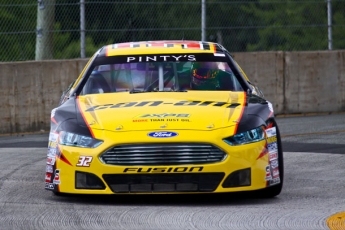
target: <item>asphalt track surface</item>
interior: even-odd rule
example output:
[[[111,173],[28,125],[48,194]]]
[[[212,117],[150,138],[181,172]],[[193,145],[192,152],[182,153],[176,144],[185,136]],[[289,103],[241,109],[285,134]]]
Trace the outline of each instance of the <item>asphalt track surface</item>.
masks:
[[[285,179],[282,194],[272,199],[260,199],[243,194],[181,195],[152,195],[90,196],[75,196],[59,197],[44,189],[44,182],[48,133],[26,135],[0,136],[0,230],[17,229],[139,229],[255,229],[301,229],[305,230],[332,229],[345,229],[345,113],[341,114],[328,114],[313,116],[299,116],[277,117],[282,136],[285,165]]]

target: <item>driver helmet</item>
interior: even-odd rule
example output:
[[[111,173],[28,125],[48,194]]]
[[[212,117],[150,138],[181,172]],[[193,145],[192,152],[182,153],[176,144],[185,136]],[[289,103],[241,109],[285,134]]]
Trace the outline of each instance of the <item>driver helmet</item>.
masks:
[[[191,87],[192,89],[201,90],[215,90],[219,89],[219,76],[220,71],[216,62],[193,62],[191,68]]]

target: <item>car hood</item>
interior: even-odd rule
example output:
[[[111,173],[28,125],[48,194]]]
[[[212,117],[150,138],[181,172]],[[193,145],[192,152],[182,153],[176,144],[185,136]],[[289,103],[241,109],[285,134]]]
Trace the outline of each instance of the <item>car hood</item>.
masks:
[[[153,130],[209,130],[222,128],[236,125],[240,120],[245,102],[245,92],[209,91],[190,91],[188,92],[159,92],[137,93],[131,94],[127,92],[119,93],[95,94],[83,96],[78,96],[77,101],[78,107],[82,114],[84,121],[79,121],[86,124],[92,129],[116,131]]]

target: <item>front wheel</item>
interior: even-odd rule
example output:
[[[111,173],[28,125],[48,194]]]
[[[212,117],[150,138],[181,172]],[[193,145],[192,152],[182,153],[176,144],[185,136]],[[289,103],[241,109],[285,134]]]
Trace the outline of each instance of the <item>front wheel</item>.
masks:
[[[260,198],[272,198],[280,194],[283,186],[282,181],[280,182],[282,183],[263,189],[259,190],[254,192],[254,196]]]
[[[61,197],[65,197],[70,195],[66,193],[56,192],[58,191],[52,191],[52,193],[56,196]]]

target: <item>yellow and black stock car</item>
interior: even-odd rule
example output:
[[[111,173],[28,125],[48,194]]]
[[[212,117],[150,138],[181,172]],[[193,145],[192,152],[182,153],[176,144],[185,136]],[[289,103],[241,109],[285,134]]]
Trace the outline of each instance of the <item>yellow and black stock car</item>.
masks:
[[[279,132],[271,103],[264,99],[257,87],[251,84],[244,72],[225,48],[216,43],[193,41],[154,41],[150,42],[136,42],[107,45],[97,51],[89,61],[78,78],[64,94],[58,107],[52,110],[45,180],[45,188],[57,194],[140,194],[205,193],[222,193],[244,191],[255,191],[259,196],[272,197],[277,195],[281,192],[283,181],[283,155]]]

